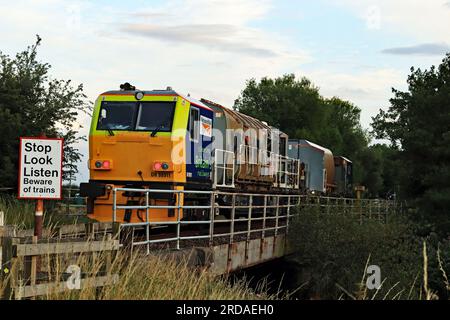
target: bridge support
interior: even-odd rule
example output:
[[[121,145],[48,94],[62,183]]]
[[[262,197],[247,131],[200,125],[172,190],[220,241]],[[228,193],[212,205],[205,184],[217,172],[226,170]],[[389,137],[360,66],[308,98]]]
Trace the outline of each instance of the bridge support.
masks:
[[[168,256],[172,256],[178,260],[187,262],[189,266],[196,267],[203,267],[211,273],[215,275],[222,275],[250,267],[282,257],[290,252],[285,235],[281,235],[268,237],[261,239],[253,239],[248,241],[241,241],[230,244],[229,243],[208,247],[197,247],[169,253]]]

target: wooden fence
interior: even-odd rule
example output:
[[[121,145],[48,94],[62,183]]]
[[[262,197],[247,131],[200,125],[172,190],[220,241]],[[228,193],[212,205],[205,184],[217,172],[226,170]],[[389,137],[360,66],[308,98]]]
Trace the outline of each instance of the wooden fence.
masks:
[[[16,237],[4,235],[4,228],[0,225],[0,259],[1,265],[0,282],[4,287],[0,289],[1,299],[21,299],[60,293],[70,290],[78,290],[88,288],[96,288],[117,283],[119,278],[118,274],[113,274],[112,262],[119,249],[119,241],[110,233],[94,237],[95,226],[91,225],[85,225],[86,232],[84,238],[63,238],[59,237],[42,239],[38,241],[36,237]]]

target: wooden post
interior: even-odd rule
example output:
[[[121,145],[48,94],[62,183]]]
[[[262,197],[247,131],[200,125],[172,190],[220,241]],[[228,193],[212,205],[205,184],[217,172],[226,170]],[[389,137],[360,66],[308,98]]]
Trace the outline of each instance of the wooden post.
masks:
[[[93,223],[89,223],[85,224],[85,231],[86,239],[89,240],[95,240],[95,224]]]
[[[106,254],[105,272],[108,277],[111,273],[112,259],[112,250],[108,250]],[[106,237],[105,241],[110,242],[112,241],[112,235],[110,234],[109,233]]]
[[[2,299],[10,299],[14,298],[15,293],[14,291],[17,287],[19,280],[18,276],[17,263],[17,258],[14,257],[13,250],[13,246],[19,242],[19,239],[10,237],[2,237],[2,261],[1,265],[0,278],[5,285],[3,292]]]
[[[34,235],[39,238],[42,236],[43,214],[44,208],[44,203],[42,199],[38,199],[37,201],[36,199],[35,214],[35,220],[34,231]]]
[[[36,284],[37,273],[38,271],[37,264],[38,256],[35,255],[31,257],[31,273],[30,277],[31,281],[31,284],[34,285]],[[37,236],[33,236],[32,241],[33,244],[37,244],[38,243],[38,239]]]
[[[112,225],[112,233],[113,239],[119,239],[120,235],[120,222],[113,222]]]
[[[36,199],[35,217],[34,230],[34,235],[32,239],[33,243],[37,243],[38,239],[42,238],[43,220],[44,202],[42,199],[38,199],[37,201]],[[40,270],[40,257],[36,256],[32,256],[31,261],[31,278],[32,284],[36,284],[36,274],[41,271]]]

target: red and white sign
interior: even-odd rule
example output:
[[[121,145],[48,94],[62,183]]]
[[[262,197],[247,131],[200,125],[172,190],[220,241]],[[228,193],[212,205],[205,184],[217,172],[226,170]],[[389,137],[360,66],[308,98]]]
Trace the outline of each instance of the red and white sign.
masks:
[[[20,137],[20,144],[19,173],[19,198],[36,199],[61,199],[62,191],[62,168],[63,146],[63,139],[55,138]]]
[[[212,120],[209,118],[202,116],[201,117],[201,121],[200,134],[207,137],[211,137],[212,135]]]

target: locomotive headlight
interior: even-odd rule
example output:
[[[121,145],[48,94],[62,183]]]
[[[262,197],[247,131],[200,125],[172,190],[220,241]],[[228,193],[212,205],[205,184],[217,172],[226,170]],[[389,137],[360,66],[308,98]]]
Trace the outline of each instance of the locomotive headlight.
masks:
[[[154,169],[156,170],[160,170],[162,166],[160,162],[155,162],[154,165]]]
[[[162,169],[165,170],[169,169],[169,165],[167,163],[163,163],[162,165]]]
[[[106,160],[107,161],[103,161],[102,167],[105,169],[109,169],[110,167],[110,161]]]
[[[141,100],[144,96],[144,92],[140,91],[139,91],[135,93],[135,97],[137,100]]]
[[[93,169],[96,170],[111,170],[113,166],[113,161],[111,160],[96,160],[93,164]]]

